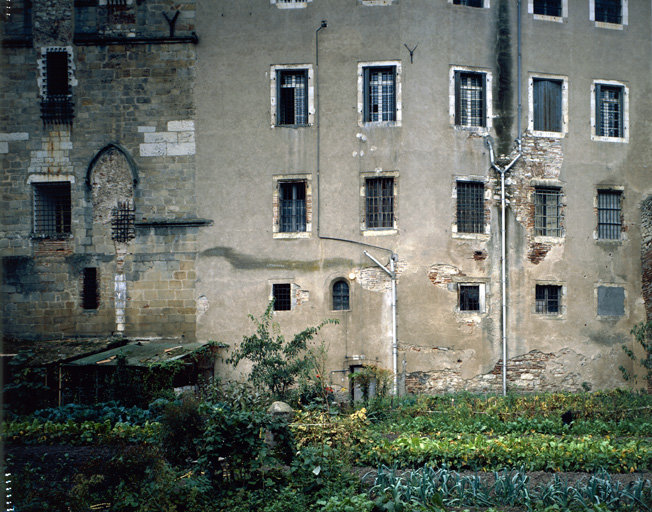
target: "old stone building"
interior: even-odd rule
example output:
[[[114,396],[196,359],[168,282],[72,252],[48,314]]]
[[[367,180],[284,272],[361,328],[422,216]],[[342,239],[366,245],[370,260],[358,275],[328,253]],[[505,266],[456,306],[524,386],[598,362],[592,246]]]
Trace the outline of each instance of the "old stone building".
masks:
[[[10,22],[4,24],[0,149],[3,173],[2,301],[4,334],[29,339],[74,334],[179,337],[235,343],[252,328],[246,313],[260,315],[273,297],[276,321],[289,333],[331,317],[340,321],[324,330],[333,385],[348,387],[347,374],[367,362],[393,370],[408,390],[436,392],[457,389],[500,391],[504,372],[508,389],[536,390],[622,387],[618,366],[629,362],[620,348],[634,325],[650,315],[650,272],[652,89],[652,2],[641,0],[219,0],[175,4],[159,0],[12,0]],[[505,223],[501,222],[501,175],[505,186]]]

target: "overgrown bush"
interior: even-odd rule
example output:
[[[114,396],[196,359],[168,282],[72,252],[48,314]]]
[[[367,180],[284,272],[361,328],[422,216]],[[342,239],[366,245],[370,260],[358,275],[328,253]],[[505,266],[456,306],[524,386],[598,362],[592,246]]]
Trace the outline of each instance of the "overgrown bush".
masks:
[[[199,410],[200,404],[196,398],[190,393],[185,393],[176,400],[167,403],[160,418],[161,430],[161,442],[167,460],[173,464],[182,465],[185,461],[197,459],[198,454],[196,441],[202,437],[205,427],[205,420]]]
[[[631,333],[634,337],[635,343],[641,346],[643,350],[643,356],[639,358],[635,355],[633,350],[626,345],[622,345],[622,349],[631,360],[638,366],[642,368],[648,392],[652,392],[652,321],[642,322],[633,327]],[[618,367],[626,381],[632,380],[637,383],[637,376],[631,373],[622,366]]]

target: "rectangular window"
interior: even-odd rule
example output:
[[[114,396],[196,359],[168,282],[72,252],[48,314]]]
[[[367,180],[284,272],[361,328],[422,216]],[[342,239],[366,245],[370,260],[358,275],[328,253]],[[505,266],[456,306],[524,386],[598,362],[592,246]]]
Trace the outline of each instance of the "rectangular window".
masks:
[[[32,0],[12,0],[4,5],[6,6],[3,18],[4,24],[4,36],[10,38],[17,38],[22,39],[27,38],[31,38],[32,34]]]
[[[555,132],[562,132],[562,86],[563,82],[560,80],[533,78],[533,129],[538,131]]]
[[[621,0],[595,0],[595,22],[603,22],[617,24],[622,24],[622,9]]]
[[[279,232],[306,232],[306,183],[303,181],[293,181],[291,182],[279,182]]]
[[[477,127],[482,127],[486,126],[486,73],[459,71],[455,71],[455,124],[460,126]]]
[[[555,285],[536,285],[536,313],[545,314],[559,314],[560,312],[561,286]]]
[[[75,24],[74,22],[75,35],[95,34],[98,30],[98,21],[97,17],[98,5],[98,0],[74,0]]]
[[[453,0],[453,4],[459,5],[463,5],[473,7],[483,7],[483,0]]]
[[[308,69],[277,70],[277,125],[308,125]]]
[[[34,184],[34,231],[36,235],[53,238],[71,233],[71,189],[69,181],[61,183],[42,183]]]
[[[480,311],[480,285],[459,285],[459,307],[460,311]]]
[[[623,105],[623,87],[603,84],[595,84],[596,106],[596,135],[606,137],[623,138],[624,134],[623,114],[624,110]]]
[[[92,310],[98,309],[99,303],[99,285],[97,273],[97,268],[91,267],[83,269],[83,271],[82,305],[83,309]]]
[[[370,178],[365,181],[366,193],[366,229],[390,228],[394,227],[394,178]]]
[[[457,191],[457,233],[484,233],[484,184],[480,182],[461,181],[457,181],[456,187]]]
[[[272,290],[274,301],[274,311],[287,311],[291,310],[292,303],[291,298],[291,284],[282,283],[284,284],[273,284],[273,290]]]
[[[534,0],[533,5],[533,10],[534,14],[558,17],[562,17],[562,0]]]
[[[135,237],[135,211],[130,201],[118,201],[117,206],[113,208],[111,213],[112,239],[119,242],[127,242]]]
[[[559,188],[536,187],[534,196],[535,212],[535,236],[542,236],[561,237],[561,193]]]
[[[609,240],[618,240],[621,238],[622,224],[622,214],[621,201],[622,195],[620,191],[608,190],[599,190],[597,197],[598,228],[597,233],[598,239]]]
[[[388,66],[386,67],[367,67],[363,68],[364,78],[364,90],[363,95],[364,103],[363,122],[396,121],[396,66]]]
[[[69,55],[67,51],[63,50],[48,50],[45,54],[44,93],[41,103],[41,116],[45,124],[70,124],[74,116],[74,108],[69,80]]]

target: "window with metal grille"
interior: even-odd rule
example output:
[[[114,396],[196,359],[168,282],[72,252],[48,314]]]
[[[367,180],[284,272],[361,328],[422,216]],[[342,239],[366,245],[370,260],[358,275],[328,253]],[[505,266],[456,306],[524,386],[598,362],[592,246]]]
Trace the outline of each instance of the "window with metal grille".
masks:
[[[620,191],[608,190],[599,190],[597,196],[598,229],[597,230],[598,239],[617,240],[621,239],[622,223],[622,212],[621,203],[622,195]]]
[[[364,122],[391,121],[396,121],[396,66],[390,66],[388,67],[363,67],[364,79]]]
[[[555,285],[536,285],[535,296],[536,294],[535,303],[536,313],[545,314],[559,314],[560,312],[561,286]]]
[[[74,0],[74,4],[75,24],[74,22],[75,35],[94,34],[98,32],[98,17],[97,13],[98,9],[98,0]]]
[[[292,303],[291,298],[291,284],[284,284],[273,284],[273,290],[272,290],[274,301],[274,311],[286,311],[291,310]]]
[[[624,137],[623,122],[623,87],[600,84],[596,84],[595,88],[596,98],[596,135],[607,137]]]
[[[534,0],[533,5],[533,14],[552,16],[557,17],[562,17],[562,0]]]
[[[457,181],[457,232],[466,233],[484,233],[484,184],[481,182]]]
[[[595,21],[618,24],[622,24],[622,7],[621,0],[595,0]]]
[[[277,70],[277,125],[308,125],[308,70],[305,69],[301,70]]]
[[[127,242],[135,237],[135,229],[134,225],[135,221],[135,211],[130,201],[120,202],[112,210],[112,215],[111,219],[112,229],[112,239],[119,242]]]
[[[303,181],[294,181],[292,182],[279,182],[279,232],[306,232],[306,183]]]
[[[478,127],[482,127],[486,126],[486,74],[482,73],[461,71],[455,71],[455,124],[461,126]]]
[[[463,5],[473,7],[483,7],[483,0],[453,0],[453,4],[459,5]]]
[[[390,228],[394,228],[394,178],[388,177],[382,178],[369,178],[365,180],[366,196],[366,229]]]
[[[34,231],[36,235],[50,238],[54,238],[66,235],[71,233],[71,187],[69,182],[62,183],[42,183],[34,184]]]
[[[32,0],[12,0],[6,3],[4,25],[4,36],[12,38],[30,38],[32,35]]]
[[[459,285],[459,307],[460,311],[480,311],[480,285]]]
[[[82,305],[83,309],[92,310],[98,309],[99,303],[99,284],[97,268],[93,267],[88,267],[83,269],[82,298]]]
[[[534,195],[535,213],[535,236],[542,236],[561,237],[561,192],[559,188],[541,187],[536,187]]]
[[[70,124],[74,116],[74,108],[68,74],[69,68],[69,56],[67,51],[63,50],[51,50],[46,52],[45,57],[45,74],[44,78],[45,96],[41,102],[41,116],[45,124]]]
[[[562,132],[562,80],[533,78],[533,129],[538,131],[557,132]]]
[[[349,286],[347,282],[343,280],[337,280],[333,285],[332,292],[332,296],[333,310],[349,310]]]

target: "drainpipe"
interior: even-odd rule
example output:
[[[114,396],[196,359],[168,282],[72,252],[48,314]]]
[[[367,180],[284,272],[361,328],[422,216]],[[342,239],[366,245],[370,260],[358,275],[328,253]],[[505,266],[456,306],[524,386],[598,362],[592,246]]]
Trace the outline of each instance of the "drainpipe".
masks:
[[[397,301],[397,289],[396,282],[397,278],[395,270],[395,263],[397,262],[398,258],[397,254],[392,253],[389,264],[389,269],[365,250],[362,252],[378,266],[389,275],[391,279],[392,313],[392,341],[391,352],[393,376],[393,393],[396,397],[398,394],[398,376],[397,372],[398,360],[397,329],[396,315]]]
[[[521,149],[522,123],[522,45],[521,41],[522,31],[521,0],[517,0],[517,85],[518,105],[517,131],[518,133],[517,138],[519,146],[519,154]]]
[[[495,161],[495,157],[492,138],[486,135],[485,139],[489,149],[491,166],[499,172],[501,177],[501,288],[502,310],[501,326],[502,330],[502,379],[503,395],[507,395],[507,339],[506,335],[507,315],[506,286],[506,243],[505,212],[506,208],[505,189],[505,175],[518,160],[521,156],[519,140],[519,151],[515,158],[505,167],[500,167]]]
[[[317,236],[319,239],[320,231],[320,207],[321,203],[320,190],[320,128],[319,105],[319,31],[327,27],[327,21],[322,19],[320,26],[316,31],[315,46],[315,113],[316,135],[316,163],[317,205],[316,212],[317,216],[316,223],[316,230]]]

